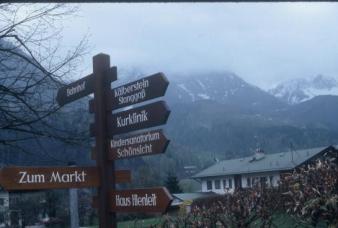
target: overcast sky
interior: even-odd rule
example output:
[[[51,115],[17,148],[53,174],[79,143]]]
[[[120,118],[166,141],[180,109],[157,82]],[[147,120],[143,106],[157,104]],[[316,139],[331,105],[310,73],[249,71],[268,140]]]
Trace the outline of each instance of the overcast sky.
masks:
[[[90,51],[83,65],[87,73],[91,73],[91,56],[101,52],[110,54],[112,64],[125,68],[139,68],[148,73],[153,73],[161,71],[167,74],[169,78],[177,73],[190,74],[207,71],[233,71],[245,80],[262,88],[266,88],[286,79],[298,77],[308,77],[320,74],[331,76],[338,78],[338,3],[192,3],[176,4],[172,3],[150,4],[127,4],[109,3],[95,4],[80,4],[79,16],[65,23],[64,42],[70,43],[80,39],[84,34],[89,34]]]

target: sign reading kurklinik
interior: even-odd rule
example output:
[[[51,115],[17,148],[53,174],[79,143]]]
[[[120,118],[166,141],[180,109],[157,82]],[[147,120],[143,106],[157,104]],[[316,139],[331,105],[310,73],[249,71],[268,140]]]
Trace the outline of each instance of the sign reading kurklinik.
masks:
[[[148,128],[156,126],[165,124],[169,116],[170,112],[166,105],[165,101],[159,101],[153,103],[136,108],[129,110],[117,113],[109,117],[110,126],[110,133],[114,133],[111,135],[125,133],[145,128]]]

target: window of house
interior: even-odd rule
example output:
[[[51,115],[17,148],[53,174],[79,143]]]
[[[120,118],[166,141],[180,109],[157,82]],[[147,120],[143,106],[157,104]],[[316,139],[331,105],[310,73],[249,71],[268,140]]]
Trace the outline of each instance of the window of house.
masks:
[[[251,178],[248,177],[247,180],[247,186],[250,187],[251,187]]]
[[[4,206],[4,202],[5,202],[3,198],[0,198],[0,206]]]
[[[267,179],[264,175],[263,177],[260,177],[260,182],[261,186],[265,186],[267,181]]]
[[[232,179],[229,179],[229,188],[232,188]]]
[[[212,188],[212,182],[213,181],[209,180],[207,182],[207,190],[211,190]]]
[[[269,176],[270,181],[270,185],[273,186],[273,176]]]
[[[225,178],[223,181],[223,187],[225,190],[227,186],[227,182]]]
[[[220,189],[220,180],[215,180],[215,189]]]

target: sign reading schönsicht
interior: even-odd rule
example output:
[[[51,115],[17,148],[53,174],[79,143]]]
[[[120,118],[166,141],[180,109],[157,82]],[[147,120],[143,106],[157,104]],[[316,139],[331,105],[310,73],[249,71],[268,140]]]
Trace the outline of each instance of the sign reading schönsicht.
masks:
[[[139,156],[143,156],[164,153],[169,143],[169,141],[163,134],[162,130],[156,130],[144,132],[139,134],[129,135],[127,137],[115,138],[111,140],[109,151],[109,158],[114,160],[119,159],[129,158]]]

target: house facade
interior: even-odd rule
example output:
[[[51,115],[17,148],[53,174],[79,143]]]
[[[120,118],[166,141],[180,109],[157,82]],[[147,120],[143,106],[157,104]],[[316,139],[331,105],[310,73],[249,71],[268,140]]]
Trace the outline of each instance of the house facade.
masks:
[[[281,175],[294,169],[301,165],[314,160],[328,152],[337,151],[338,146],[330,146],[326,147],[322,147],[285,152],[270,154],[266,154],[261,150],[257,150],[253,156],[235,159],[221,161],[203,170],[192,177],[193,178],[201,182],[202,192],[214,192],[220,194],[233,193],[238,188],[249,188],[258,185],[264,185],[268,187],[274,187],[278,186]]]

